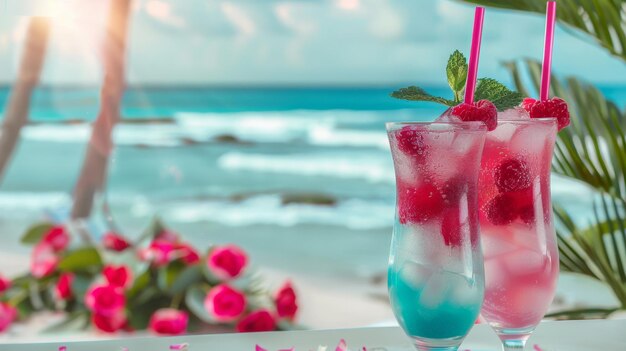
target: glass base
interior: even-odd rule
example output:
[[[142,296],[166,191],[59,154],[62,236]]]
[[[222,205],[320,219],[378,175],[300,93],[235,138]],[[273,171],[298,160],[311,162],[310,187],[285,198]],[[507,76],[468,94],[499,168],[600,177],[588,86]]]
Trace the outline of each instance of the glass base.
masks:
[[[523,328],[501,328],[492,326],[494,330],[500,339],[502,343],[504,351],[519,351],[523,350],[528,339],[534,330],[535,326]]]
[[[462,337],[458,338],[438,339],[430,339],[426,338],[412,337],[413,343],[415,347],[418,351],[457,351],[463,339]]]

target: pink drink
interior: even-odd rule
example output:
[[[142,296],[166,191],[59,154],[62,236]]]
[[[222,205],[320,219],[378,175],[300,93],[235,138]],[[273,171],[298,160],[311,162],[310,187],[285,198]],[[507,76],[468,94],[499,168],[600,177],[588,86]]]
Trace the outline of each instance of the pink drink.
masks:
[[[479,183],[479,197],[481,234],[486,280],[485,299],[481,313],[503,339],[527,336],[541,320],[548,308],[554,295],[559,267],[556,240],[552,216],[550,192],[550,169],[557,128],[556,119],[504,119],[500,118],[497,129],[488,133],[482,159]]]

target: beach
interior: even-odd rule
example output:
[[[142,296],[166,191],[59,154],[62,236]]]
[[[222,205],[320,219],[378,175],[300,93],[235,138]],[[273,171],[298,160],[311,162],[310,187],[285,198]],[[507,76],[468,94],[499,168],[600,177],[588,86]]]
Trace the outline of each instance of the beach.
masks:
[[[249,252],[252,263],[275,287],[287,278],[292,280],[300,296],[300,324],[310,328],[340,328],[392,323],[394,319],[386,298],[386,268],[394,211],[395,194],[393,168],[383,124],[390,121],[431,120],[443,111],[440,106],[395,102],[387,96],[390,89],[374,88],[362,91],[323,89],[290,92],[286,89],[263,90],[180,91],[176,94],[161,90],[131,91],[123,109],[124,120],[113,133],[116,147],[111,158],[106,188],[98,197],[89,226],[96,241],[108,230],[113,229],[135,238],[157,217],[203,251],[212,244],[235,243]],[[72,90],[53,99],[44,90],[35,101],[32,122],[23,129],[21,142],[0,189],[0,229],[3,233],[2,266],[8,276],[27,270],[29,249],[19,245],[19,236],[32,223],[41,220],[64,221],[68,216],[71,192],[80,168],[96,105],[89,91]],[[592,191],[577,182],[554,176],[552,181],[553,201],[565,207],[582,226],[591,215]],[[561,280],[555,307],[574,306],[599,301],[610,305],[613,301],[602,289],[565,275]],[[620,102],[626,96],[626,89],[607,88],[606,93]],[[63,105],[63,109],[45,104],[47,100]],[[109,215],[114,219],[111,223],[103,219]],[[337,93],[350,101],[333,97]]]

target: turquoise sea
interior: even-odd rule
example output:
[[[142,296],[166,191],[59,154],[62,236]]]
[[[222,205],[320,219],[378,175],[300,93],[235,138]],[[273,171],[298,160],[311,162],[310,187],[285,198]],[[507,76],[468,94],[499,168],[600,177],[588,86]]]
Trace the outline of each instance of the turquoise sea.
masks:
[[[384,270],[394,212],[394,178],[384,125],[388,121],[433,120],[445,109],[438,105],[400,101],[388,97],[394,87],[221,87],[145,87],[129,89],[124,98],[122,115],[126,121],[117,127],[114,137],[117,147],[111,157],[105,197],[99,199],[96,214],[107,200],[117,226],[124,232],[138,233],[156,214],[177,229],[196,235],[197,240],[234,241],[253,248],[261,263],[283,267],[285,258],[277,257],[276,252],[286,251],[311,272],[325,265],[334,273],[346,270],[352,276]],[[92,121],[98,111],[98,89],[82,87],[51,88],[38,88],[33,101],[30,124],[23,129],[21,143],[0,186],[0,229],[8,231],[17,245],[18,234],[14,228],[23,228],[26,223],[43,215],[63,220],[70,205],[70,195],[79,172]],[[553,184],[553,199],[569,204],[579,211],[588,211],[580,186],[557,179]],[[603,92],[621,106],[626,105],[626,87],[602,87]],[[349,253],[352,265],[336,264],[348,260],[344,255],[347,243],[357,251]],[[0,88],[0,105],[5,105],[9,91]],[[447,87],[430,87],[433,94],[447,94]],[[310,198],[327,205],[306,204]]]

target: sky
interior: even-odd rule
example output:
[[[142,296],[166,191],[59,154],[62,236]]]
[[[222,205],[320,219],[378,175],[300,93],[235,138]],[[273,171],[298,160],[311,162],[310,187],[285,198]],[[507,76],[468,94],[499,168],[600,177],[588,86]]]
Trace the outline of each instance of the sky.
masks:
[[[267,84],[324,85],[390,85],[409,82],[434,85],[445,85],[445,65],[448,56],[454,49],[469,52],[473,14],[473,6],[448,0],[134,0],[128,48],[128,80],[130,84],[191,85],[263,85]],[[42,81],[47,84],[97,84],[101,81],[100,48],[109,0],[10,0],[0,3],[0,42],[0,81],[8,84],[15,77],[25,30],[30,15],[52,16],[54,25]],[[544,16],[487,9],[479,75],[508,80],[508,75],[501,62],[524,57],[541,58],[543,48]],[[583,36],[558,29],[555,44],[554,72],[564,75],[577,75],[595,83],[626,84],[626,64],[610,56]]]

